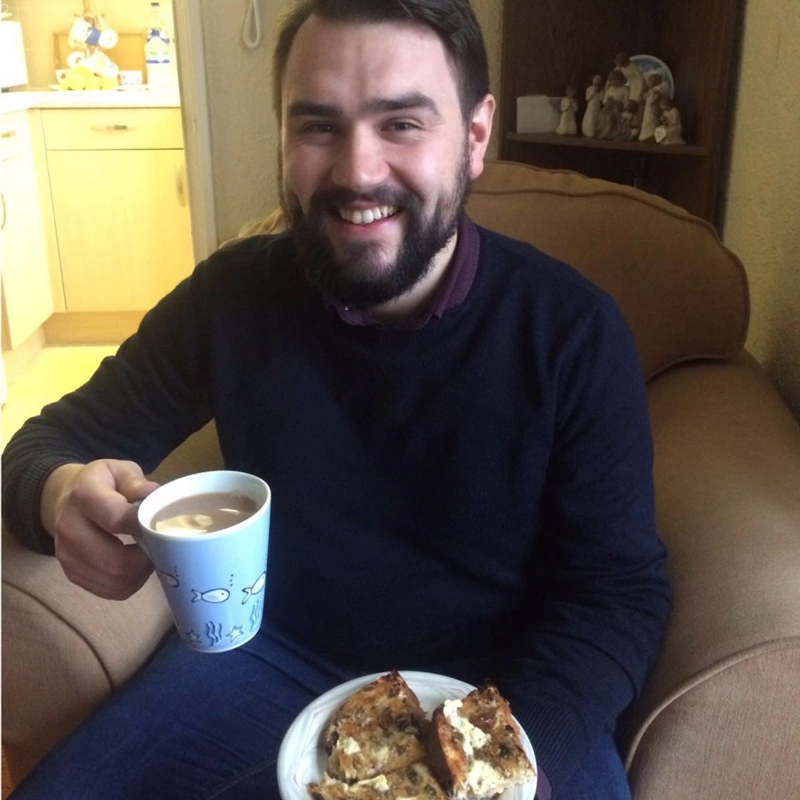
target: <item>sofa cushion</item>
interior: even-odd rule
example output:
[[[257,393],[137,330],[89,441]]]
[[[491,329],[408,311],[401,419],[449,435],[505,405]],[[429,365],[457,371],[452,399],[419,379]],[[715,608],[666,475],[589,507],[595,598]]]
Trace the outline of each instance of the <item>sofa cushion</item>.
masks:
[[[723,246],[713,226],[655,195],[619,184],[588,178],[574,172],[546,170],[511,162],[487,162],[483,175],[476,181],[467,209],[478,224],[527,242],[571,265],[615,297],[632,330],[646,378],[651,378],[673,364],[698,358],[722,358],[739,351],[744,344],[749,318],[749,298],[746,274],[739,258]]]

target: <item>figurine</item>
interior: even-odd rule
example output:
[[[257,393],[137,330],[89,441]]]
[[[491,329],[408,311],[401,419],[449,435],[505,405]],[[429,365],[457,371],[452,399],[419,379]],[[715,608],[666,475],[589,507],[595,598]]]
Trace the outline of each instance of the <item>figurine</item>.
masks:
[[[629,90],[629,99],[634,101],[638,104],[641,102],[645,84],[644,76],[639,68],[635,63],[631,61],[627,53],[619,52],[615,59],[616,68],[623,74],[627,83]]]
[[[598,74],[593,77],[592,83],[586,90],[586,95],[587,107],[582,120],[582,132],[585,137],[595,137],[597,133],[597,119],[603,97],[602,76]]]
[[[686,143],[682,135],[683,129],[680,113],[671,98],[665,96],[660,99],[659,103],[661,126],[656,129],[655,134],[656,141],[661,144],[665,144],[669,145]]]
[[[618,137],[622,112],[629,100],[629,90],[625,83],[625,77],[620,70],[612,70],[609,74],[601,108],[598,114],[596,139],[614,139]]]
[[[655,129],[659,126],[660,120],[660,115],[659,102],[661,98],[661,87],[663,79],[660,73],[651,73],[646,80],[646,84],[647,88],[644,95],[645,100],[644,109],[639,136],[639,141],[648,142],[655,140]]]
[[[638,134],[638,110],[639,104],[633,100],[629,100],[621,114],[619,133],[616,138],[629,141],[637,138]]]
[[[566,88],[566,96],[562,98],[560,106],[561,112],[560,121],[554,133],[561,135],[575,135],[577,131],[576,114],[578,110],[578,102],[576,96],[576,91],[574,87],[570,86]]]

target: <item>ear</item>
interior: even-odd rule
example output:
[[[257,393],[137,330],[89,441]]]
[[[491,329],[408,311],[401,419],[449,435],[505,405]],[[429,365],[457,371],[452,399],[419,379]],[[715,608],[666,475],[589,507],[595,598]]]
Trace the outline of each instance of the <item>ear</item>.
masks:
[[[491,94],[487,94],[475,107],[468,129],[470,161],[470,175],[474,181],[483,171],[485,154],[488,146],[492,128],[492,122],[496,106],[495,98]]]

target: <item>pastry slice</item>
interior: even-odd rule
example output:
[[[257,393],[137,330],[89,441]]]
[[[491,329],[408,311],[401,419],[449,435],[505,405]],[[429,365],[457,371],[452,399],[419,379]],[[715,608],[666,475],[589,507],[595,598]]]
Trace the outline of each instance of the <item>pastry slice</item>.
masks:
[[[330,777],[348,783],[365,780],[400,769],[422,760],[424,756],[424,733],[428,724],[415,694],[396,670],[368,684],[348,698],[332,717],[322,734],[322,745],[328,754],[327,773]]]
[[[309,784],[308,788],[315,800],[448,800],[445,794],[428,767],[421,761],[395,771],[351,784],[324,776],[320,782]]]
[[[536,773],[523,749],[518,726],[511,713],[508,703],[493,684],[488,683],[471,692],[462,700],[447,700],[434,711],[430,728],[426,738],[427,760],[435,776],[452,800],[474,800],[493,797],[509,788],[533,779]]]

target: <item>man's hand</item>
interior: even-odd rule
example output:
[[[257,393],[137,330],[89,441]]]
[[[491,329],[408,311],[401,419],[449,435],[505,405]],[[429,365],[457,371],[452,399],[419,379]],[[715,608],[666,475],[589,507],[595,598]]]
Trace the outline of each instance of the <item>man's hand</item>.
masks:
[[[141,500],[158,487],[157,483],[147,480],[139,466],[133,462],[105,459],[84,465],[69,464],[59,467],[50,474],[43,487],[41,508],[42,524],[55,540],[55,554],[70,581],[103,598],[122,600],[132,595],[142,587],[152,571],[152,566],[144,552],[137,545],[125,545],[115,534],[135,534],[138,529],[135,501]]]

